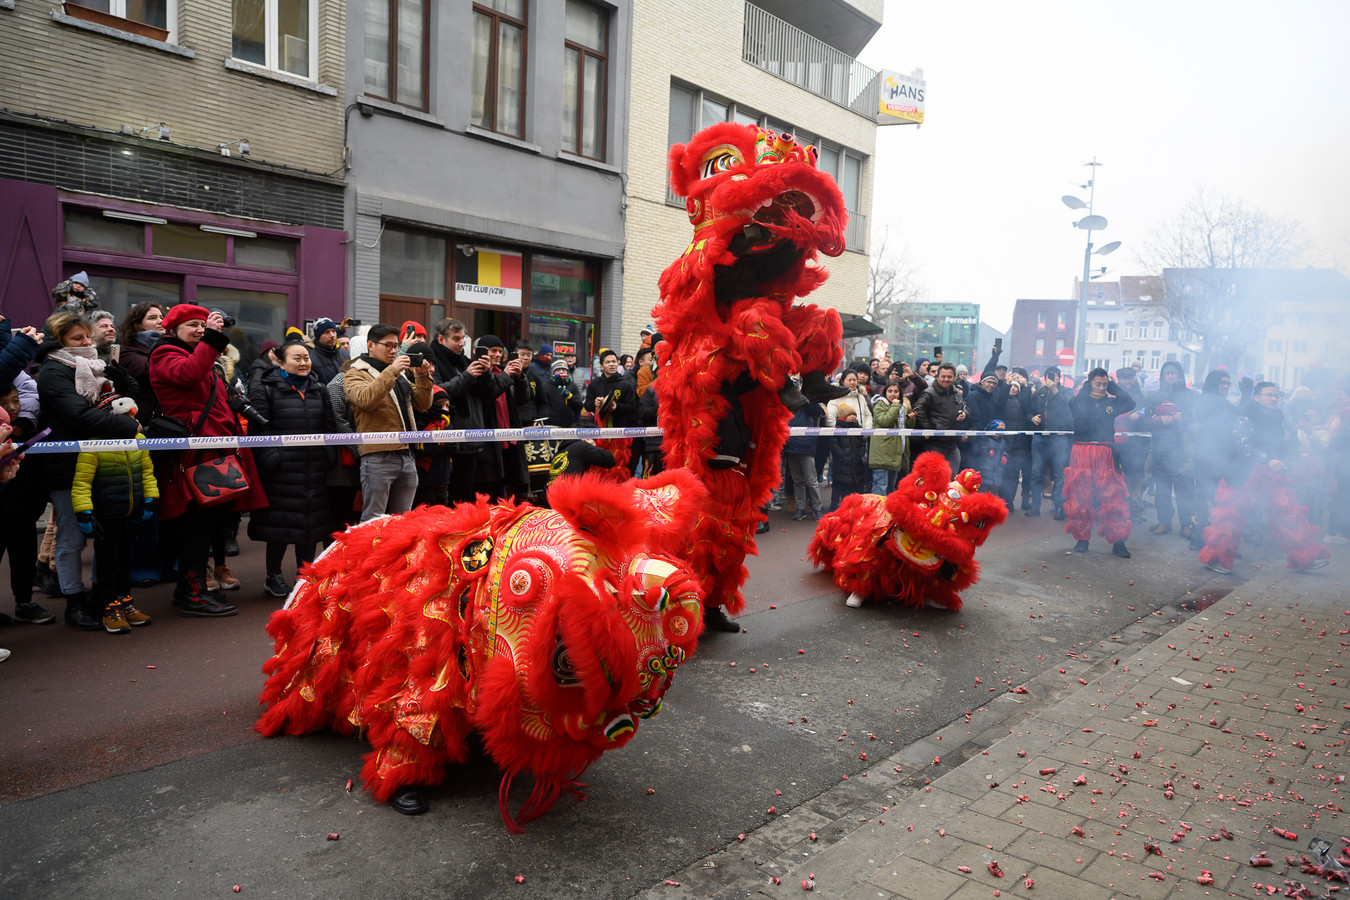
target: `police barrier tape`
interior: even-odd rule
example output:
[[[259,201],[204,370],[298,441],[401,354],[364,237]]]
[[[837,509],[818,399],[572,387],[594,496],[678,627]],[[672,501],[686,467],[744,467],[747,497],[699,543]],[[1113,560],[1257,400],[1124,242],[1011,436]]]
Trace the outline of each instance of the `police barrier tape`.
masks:
[[[209,436],[151,439],[118,439],[42,442],[27,449],[26,453],[32,455],[83,452],[122,452],[130,450],[227,449],[282,446],[432,444],[495,441],[557,441],[575,439],[614,439],[659,436],[664,432],[658,427],[623,428],[529,428],[281,435]],[[788,432],[794,436],[898,436],[949,437],[1037,435],[1072,435],[1070,431],[978,431],[820,427],[791,427]]]

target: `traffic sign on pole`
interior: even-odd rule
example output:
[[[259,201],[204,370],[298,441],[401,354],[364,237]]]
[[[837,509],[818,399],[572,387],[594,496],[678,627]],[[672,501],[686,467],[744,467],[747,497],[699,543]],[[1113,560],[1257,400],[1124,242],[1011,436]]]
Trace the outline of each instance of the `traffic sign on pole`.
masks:
[[[1067,367],[1074,365],[1076,357],[1075,352],[1071,347],[1066,347],[1058,351],[1057,355],[1057,359],[1060,365]]]

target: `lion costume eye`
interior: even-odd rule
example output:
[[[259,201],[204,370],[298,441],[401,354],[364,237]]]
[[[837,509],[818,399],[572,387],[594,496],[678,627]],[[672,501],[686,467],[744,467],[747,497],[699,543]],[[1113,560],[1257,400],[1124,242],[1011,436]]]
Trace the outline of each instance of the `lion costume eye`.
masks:
[[[722,145],[709,151],[704,157],[702,177],[706,179],[715,175],[730,171],[742,162],[741,154],[735,148],[728,145]]]

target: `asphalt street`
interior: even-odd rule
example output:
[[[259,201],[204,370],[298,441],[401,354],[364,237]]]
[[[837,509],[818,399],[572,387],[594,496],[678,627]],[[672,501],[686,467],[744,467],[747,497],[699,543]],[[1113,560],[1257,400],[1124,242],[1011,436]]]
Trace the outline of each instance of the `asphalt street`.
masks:
[[[270,646],[262,626],[278,602],[261,594],[261,547],[247,546],[238,561],[240,617],[214,622],[175,617],[165,585],[145,592],[143,607],[156,616],[155,626],[126,636],[76,633],[63,627],[10,626],[0,639],[15,655],[0,670],[0,805],[0,895],[29,897],[145,897],[229,894],[288,897],[481,897],[634,896],[804,803],[847,805],[853,790],[865,797],[867,759],[892,754],[954,723],[1067,659],[1094,661],[1119,655],[1124,642],[1164,631],[1241,582],[1203,570],[1178,536],[1135,535],[1132,560],[1118,560],[1100,540],[1088,556],[1067,552],[1073,543],[1050,518],[1010,517],[980,553],[985,573],[959,614],[871,605],[848,610],[842,593],[803,559],[811,522],[794,523],[780,511],[750,568],[743,634],[709,636],[677,674],[661,714],[643,724],[627,748],[607,754],[585,774],[586,800],[566,799],[516,837],[507,832],[497,811],[498,772],[483,756],[450,770],[423,817],[407,818],[373,802],[354,785],[366,744],[328,733],[264,740],[251,730]],[[1272,547],[1249,548],[1238,575],[1258,565],[1284,565]],[[530,786],[517,782],[511,801],[519,807]]]

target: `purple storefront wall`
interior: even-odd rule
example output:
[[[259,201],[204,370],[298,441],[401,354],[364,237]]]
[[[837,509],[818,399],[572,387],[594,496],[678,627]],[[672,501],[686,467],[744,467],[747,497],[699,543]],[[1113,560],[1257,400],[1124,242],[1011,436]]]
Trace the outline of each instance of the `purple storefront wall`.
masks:
[[[0,179],[0,313],[20,325],[42,323],[51,312],[50,289],[70,274],[62,268],[61,223],[61,193],[56,187]],[[325,316],[340,319],[346,312],[346,231],[313,227],[273,226],[253,220],[224,217],[201,212],[108,199],[100,204],[103,208],[163,216],[196,224],[212,224],[294,237],[299,241],[297,257],[298,297],[287,315],[289,324],[301,326],[304,321]],[[128,260],[128,272],[136,272],[134,260]]]

